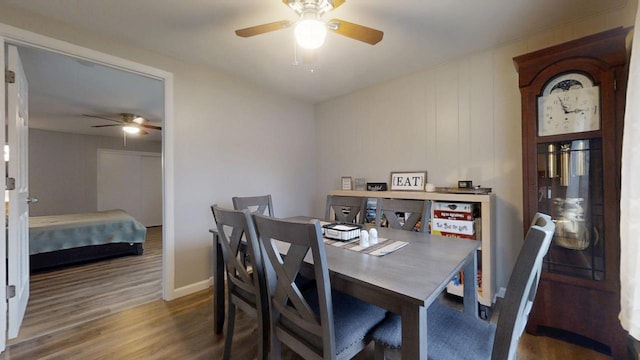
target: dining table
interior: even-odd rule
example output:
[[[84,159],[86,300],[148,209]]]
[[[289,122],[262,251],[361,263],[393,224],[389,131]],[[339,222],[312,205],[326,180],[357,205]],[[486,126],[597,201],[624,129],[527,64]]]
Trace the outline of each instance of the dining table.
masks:
[[[439,296],[454,277],[462,271],[463,295],[463,310],[467,315],[477,317],[477,251],[480,246],[480,241],[381,227],[376,227],[379,238],[405,242],[408,244],[392,252],[379,256],[336,246],[326,245],[326,256],[330,274],[331,287],[400,315],[402,320],[402,344],[401,355],[403,359],[427,359],[428,336],[427,331],[427,309]],[[223,328],[225,312],[224,281],[224,266],[217,231],[212,228],[214,260],[213,279],[214,332],[219,335]]]

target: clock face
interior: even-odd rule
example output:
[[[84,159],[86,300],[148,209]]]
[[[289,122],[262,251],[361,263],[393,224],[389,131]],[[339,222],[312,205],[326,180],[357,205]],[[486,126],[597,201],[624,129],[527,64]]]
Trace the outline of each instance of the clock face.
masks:
[[[600,130],[600,96],[599,87],[594,85],[592,80],[584,74],[578,73],[566,73],[557,76],[548,83],[543,90],[542,95],[538,99],[538,136],[545,136],[596,130]]]

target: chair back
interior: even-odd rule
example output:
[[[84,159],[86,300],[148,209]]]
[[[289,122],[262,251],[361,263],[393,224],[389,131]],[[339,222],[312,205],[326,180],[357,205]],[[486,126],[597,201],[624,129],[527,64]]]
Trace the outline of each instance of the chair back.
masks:
[[[428,216],[428,202],[424,200],[394,199],[380,198],[377,200],[376,211],[376,226],[380,226],[383,214],[386,219],[390,228],[412,231],[417,223],[421,221],[421,226],[420,231],[425,233],[428,226],[427,218]],[[405,218],[403,224],[399,219],[396,213],[398,212],[408,214],[410,215]]]
[[[543,259],[549,248],[555,228],[552,218],[545,214],[537,213],[534,218],[525,238],[523,246],[519,254],[507,286],[496,328],[496,333],[493,345],[492,359],[515,359],[518,341],[524,330],[535,296],[542,268]]]
[[[335,357],[336,347],[330,281],[320,224],[318,220],[306,222],[278,219],[261,215],[254,215],[255,223],[265,254],[265,262],[269,261],[273,271],[268,272],[267,281],[269,289],[271,332],[271,351],[275,358],[279,358],[281,341],[306,359],[330,358]],[[312,258],[317,290],[317,298],[307,300],[295,281],[306,257]],[[283,249],[278,249],[276,239],[289,247],[285,254],[280,255]]]
[[[330,221],[336,220],[342,222],[364,224],[366,204],[367,197],[346,196],[328,195],[325,210],[325,220]],[[334,214],[334,219],[331,218],[331,210]]]
[[[259,321],[268,321],[268,306],[266,280],[261,252],[252,217],[249,210],[233,210],[221,208],[217,205],[211,206],[218,231],[227,277],[227,285],[230,299],[244,308],[253,307],[257,310]],[[244,261],[248,254],[249,262]],[[243,244],[246,240],[246,249]]]
[[[270,194],[266,195],[259,196],[241,197],[236,197],[238,196],[232,198],[233,205],[235,210],[249,209],[252,214],[265,214],[270,216],[274,216],[272,198]]]

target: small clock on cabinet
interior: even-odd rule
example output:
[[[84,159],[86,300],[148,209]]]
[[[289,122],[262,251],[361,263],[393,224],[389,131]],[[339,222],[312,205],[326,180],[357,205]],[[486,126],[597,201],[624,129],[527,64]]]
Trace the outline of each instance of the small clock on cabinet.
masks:
[[[538,99],[538,136],[545,136],[580,132],[600,130],[600,96],[599,87],[594,85],[593,80],[587,75],[577,72],[566,72],[558,75],[549,81],[544,87],[541,95]]]

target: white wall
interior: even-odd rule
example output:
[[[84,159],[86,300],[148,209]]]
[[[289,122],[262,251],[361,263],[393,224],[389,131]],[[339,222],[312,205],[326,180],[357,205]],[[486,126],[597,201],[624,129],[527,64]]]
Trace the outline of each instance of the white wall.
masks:
[[[276,215],[283,217],[310,213],[312,195],[315,188],[315,128],[311,106],[272,93],[266,90],[206,71],[195,71],[188,69],[175,69],[176,93],[175,172],[176,286],[190,284],[194,277],[189,274],[211,275],[211,239],[207,230],[213,226],[213,218],[209,206],[215,203],[232,208],[231,197],[257,195],[272,193]]]
[[[318,166],[318,184],[315,210],[319,213],[324,206],[322,195],[333,189],[339,189],[340,176],[364,177],[368,181],[389,182],[390,171],[410,171],[427,170],[428,181],[442,187],[457,186],[457,180],[472,179],[474,184],[492,188],[497,200],[496,213],[497,239],[497,286],[505,287],[523,238],[522,188],[521,113],[518,75],[513,64],[513,57],[562,42],[619,26],[633,26],[637,1],[630,1],[625,9],[586,19],[496,48],[459,58],[417,73],[364,89],[320,104],[316,107]]]
[[[212,244],[208,229],[212,227],[213,221],[209,206],[214,203],[232,207],[231,197],[235,195],[252,195],[272,193],[277,216],[310,214],[312,194],[315,189],[315,128],[312,105],[289,98],[199,66],[126,45],[119,41],[86,32],[0,3],[0,22],[167,71],[173,73],[174,87],[174,122],[171,134],[165,133],[173,142],[175,208],[166,215],[174,218],[175,232],[166,236],[172,236],[175,244],[175,289],[184,288],[207,281],[211,277],[212,261]]]
[[[98,169],[97,186],[97,211],[123,209],[146,227],[163,225],[162,159],[160,152],[141,152],[126,150],[99,149],[97,156]]]
[[[30,216],[53,215],[97,211],[97,152],[99,148],[152,152],[161,152],[161,143],[152,141],[136,141],[128,138],[126,149],[121,138],[83,135],[34,129],[29,129],[29,179],[30,195],[39,199],[38,203],[29,205]]]

